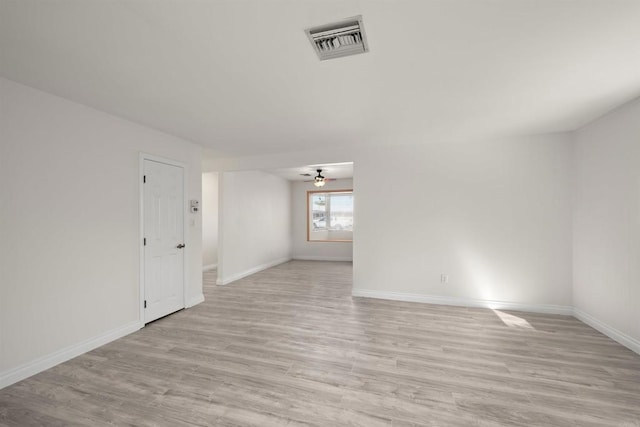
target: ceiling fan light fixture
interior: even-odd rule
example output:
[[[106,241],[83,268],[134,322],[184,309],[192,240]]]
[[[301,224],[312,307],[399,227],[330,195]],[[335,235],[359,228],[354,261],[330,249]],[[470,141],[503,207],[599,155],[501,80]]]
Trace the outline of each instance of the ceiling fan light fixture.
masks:
[[[318,174],[314,179],[314,186],[319,187],[321,187],[325,185],[326,181],[325,182],[325,177],[321,175],[322,170],[321,169],[317,169]]]

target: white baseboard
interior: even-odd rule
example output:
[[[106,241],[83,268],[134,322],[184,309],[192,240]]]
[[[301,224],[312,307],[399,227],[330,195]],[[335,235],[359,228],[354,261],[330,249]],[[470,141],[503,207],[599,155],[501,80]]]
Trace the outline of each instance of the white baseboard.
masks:
[[[218,264],[216,262],[215,264],[203,265],[202,272],[203,270],[203,272],[212,270],[217,268],[218,266]]]
[[[185,308],[189,308],[201,303],[205,301],[204,296],[203,294],[200,294],[196,296],[191,298],[188,300]]]
[[[85,353],[110,342],[134,332],[141,328],[141,323],[137,320],[76,344],[67,347],[7,371],[0,373],[0,389],[15,383],[59,364]]]
[[[468,299],[455,297],[426,295],[358,289],[354,289],[351,294],[355,297],[361,297],[414,302],[442,305],[447,305],[469,307],[475,307],[495,309],[554,314],[569,315],[573,315],[573,308],[568,306],[537,304],[527,304],[497,301]]]
[[[634,338],[599,320],[585,312],[575,307],[573,310],[574,311],[573,315],[579,320],[626,347],[638,354],[640,354],[640,342]]]
[[[294,256],[293,259],[296,260],[322,261],[333,261],[348,262],[352,262],[354,258],[350,257],[337,257],[317,256]]]
[[[219,277],[216,282],[217,285],[226,285],[230,283],[261,271],[275,266],[289,261],[293,258],[290,257],[286,257],[263,264],[233,275],[227,277],[221,278]]]
[[[537,304],[525,304],[497,301],[468,299],[452,297],[380,291],[374,290],[364,290],[354,289],[351,294],[355,297],[361,297],[414,302],[443,305],[448,305],[470,307],[476,307],[505,310],[567,315],[571,315],[636,353],[640,355],[640,341],[599,320],[585,312],[575,307],[568,306]]]

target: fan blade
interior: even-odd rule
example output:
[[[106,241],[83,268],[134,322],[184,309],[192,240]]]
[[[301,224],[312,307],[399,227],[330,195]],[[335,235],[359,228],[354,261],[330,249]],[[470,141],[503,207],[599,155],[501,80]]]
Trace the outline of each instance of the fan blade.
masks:
[[[330,178],[324,178],[325,183],[326,182],[335,181],[338,179]],[[305,180],[302,182],[315,182],[315,180]]]

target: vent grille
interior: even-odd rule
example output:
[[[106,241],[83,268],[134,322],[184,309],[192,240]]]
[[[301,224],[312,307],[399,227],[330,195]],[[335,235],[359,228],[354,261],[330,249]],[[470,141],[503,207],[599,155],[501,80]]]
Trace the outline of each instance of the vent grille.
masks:
[[[357,16],[342,21],[312,28],[305,30],[320,60],[330,59],[368,52],[368,47],[361,16]]]

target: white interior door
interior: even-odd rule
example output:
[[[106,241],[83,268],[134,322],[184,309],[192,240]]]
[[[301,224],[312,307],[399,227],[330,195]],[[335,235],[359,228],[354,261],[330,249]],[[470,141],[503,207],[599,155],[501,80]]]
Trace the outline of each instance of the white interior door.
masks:
[[[144,177],[143,192],[144,208],[143,223],[144,245],[144,295],[145,301],[144,322],[147,323],[184,308],[184,208],[184,169],[181,167],[144,159]]]

